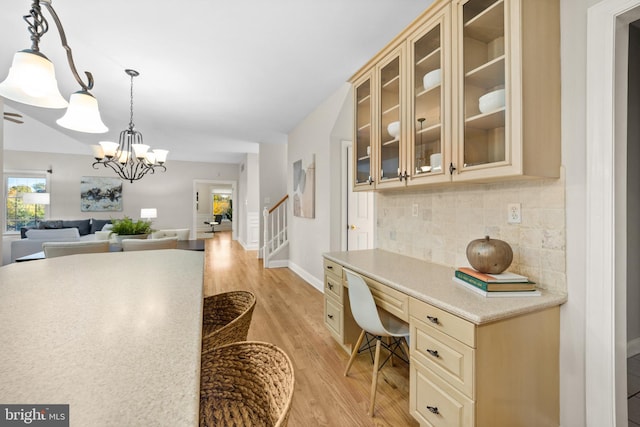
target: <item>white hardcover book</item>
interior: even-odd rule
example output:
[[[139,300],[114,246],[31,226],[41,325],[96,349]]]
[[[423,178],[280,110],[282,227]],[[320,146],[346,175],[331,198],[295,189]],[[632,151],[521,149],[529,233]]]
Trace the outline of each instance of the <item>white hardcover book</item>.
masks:
[[[490,291],[488,292],[483,290],[460,279],[453,277],[453,281],[458,284],[478,294],[488,298],[497,297],[524,297],[541,296],[541,292],[539,290],[527,291]]]

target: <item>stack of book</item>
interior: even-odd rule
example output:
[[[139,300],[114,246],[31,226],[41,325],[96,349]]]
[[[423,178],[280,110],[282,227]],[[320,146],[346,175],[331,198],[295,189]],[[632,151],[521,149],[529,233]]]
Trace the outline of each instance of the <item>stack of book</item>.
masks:
[[[485,274],[468,267],[461,267],[456,269],[453,281],[475,292],[487,297],[499,297],[516,296],[520,297],[527,296],[538,296],[542,294],[536,289],[535,283],[531,281],[525,276],[513,273],[507,272],[499,274]]]

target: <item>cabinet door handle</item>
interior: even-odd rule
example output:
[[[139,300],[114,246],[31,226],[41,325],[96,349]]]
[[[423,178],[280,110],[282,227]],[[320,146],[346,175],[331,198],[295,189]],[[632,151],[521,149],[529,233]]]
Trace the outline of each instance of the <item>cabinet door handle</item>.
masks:
[[[327,269],[332,270],[333,270],[333,266],[329,265],[328,264]]]
[[[453,175],[453,173],[456,169],[456,168],[451,161],[449,168],[450,175]]]
[[[427,349],[426,351],[432,356],[436,358],[438,358],[440,357],[437,350],[435,350]]]
[[[438,318],[436,317],[430,316],[428,315],[426,316],[428,320],[432,323],[437,324],[439,324]]]
[[[326,316],[328,317],[328,318],[332,320],[334,316],[330,314]]]
[[[369,185],[372,185],[373,181],[372,177],[370,176],[372,175],[369,176],[367,182],[368,180]]]
[[[333,285],[330,283],[327,284],[329,289],[332,290],[333,290]]]
[[[426,406],[427,410],[429,410],[431,413],[439,415],[439,411],[437,407],[430,406]]]

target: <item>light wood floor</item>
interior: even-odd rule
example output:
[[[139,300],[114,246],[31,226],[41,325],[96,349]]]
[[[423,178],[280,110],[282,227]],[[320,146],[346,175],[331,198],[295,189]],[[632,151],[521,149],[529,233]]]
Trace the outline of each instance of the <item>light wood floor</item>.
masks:
[[[367,413],[371,380],[372,365],[368,354],[359,355],[350,371],[349,377],[342,376],[348,360],[348,354],[338,346],[324,326],[323,319],[323,294],[307,283],[288,268],[263,269],[256,251],[246,251],[236,242],[231,240],[230,232],[216,232],[214,236],[206,240],[205,251],[205,296],[230,290],[245,289],[256,293],[257,300],[248,339],[271,342],[283,349],[293,361],[296,378],[296,385],[289,427],[333,426],[348,427],[355,426],[419,426],[409,414],[409,368],[401,362],[392,367],[387,364],[379,373],[375,417],[371,418]]]

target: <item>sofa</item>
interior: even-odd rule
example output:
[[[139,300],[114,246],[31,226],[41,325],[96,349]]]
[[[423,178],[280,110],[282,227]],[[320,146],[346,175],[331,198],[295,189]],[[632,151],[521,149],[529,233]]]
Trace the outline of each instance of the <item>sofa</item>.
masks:
[[[153,231],[150,237],[152,239],[157,239],[171,237],[177,237],[177,240],[189,240],[190,233],[190,229],[186,228],[182,228],[180,229],[162,229]]]
[[[111,220],[87,219],[82,220],[57,220],[41,221],[34,227],[26,227],[21,229],[21,239],[12,241],[10,261],[13,262],[18,258],[42,251],[42,242],[69,242],[78,241],[109,240],[110,231],[102,229],[109,224],[111,224]]]

